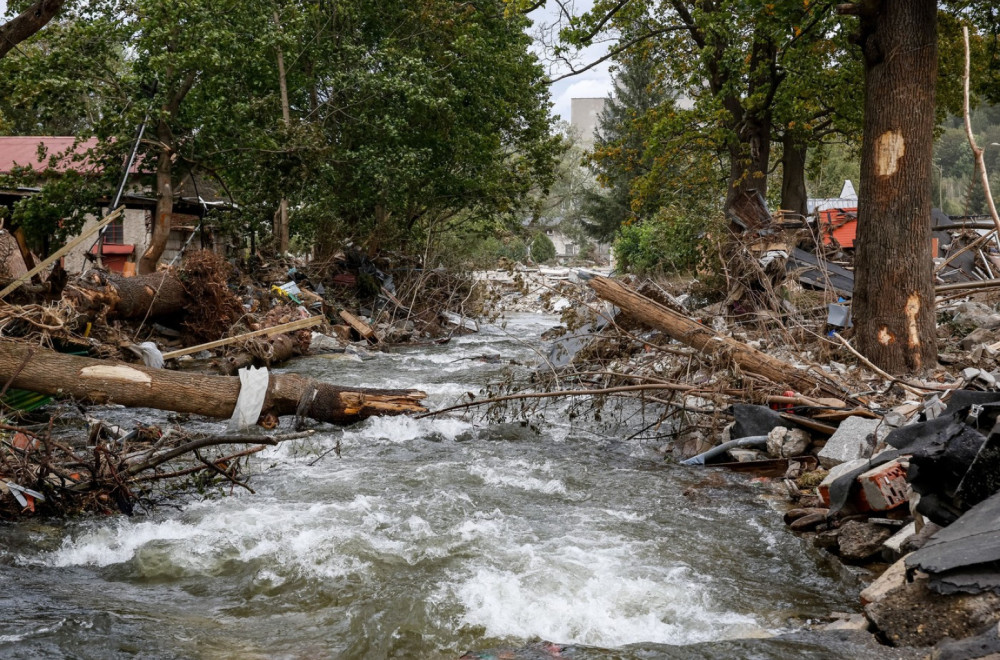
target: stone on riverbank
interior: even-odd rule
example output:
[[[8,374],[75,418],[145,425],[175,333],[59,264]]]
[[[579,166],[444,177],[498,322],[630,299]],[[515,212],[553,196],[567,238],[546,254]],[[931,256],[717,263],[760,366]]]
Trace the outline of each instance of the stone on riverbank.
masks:
[[[838,541],[841,559],[847,563],[863,563],[881,551],[882,545],[892,535],[890,531],[884,527],[871,523],[852,520],[841,526]]]
[[[875,419],[869,419],[858,416],[852,416],[843,420],[837,430],[830,438],[818,454],[819,461],[822,466],[828,469],[840,464],[854,460],[871,456],[879,438],[875,436],[882,421]]]

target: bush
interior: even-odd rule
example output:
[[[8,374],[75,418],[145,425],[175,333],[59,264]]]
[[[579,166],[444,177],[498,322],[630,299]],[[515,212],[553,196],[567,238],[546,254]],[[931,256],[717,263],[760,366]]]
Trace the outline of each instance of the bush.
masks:
[[[537,233],[532,241],[530,251],[531,257],[535,262],[540,264],[553,260],[556,256],[556,250],[552,241],[543,233]]]
[[[663,209],[654,217],[640,224],[630,224],[622,226],[613,245],[614,253],[618,269],[639,274],[649,274],[661,272],[689,272],[697,267],[704,253],[704,241],[714,223],[710,214],[676,212],[673,208]]]

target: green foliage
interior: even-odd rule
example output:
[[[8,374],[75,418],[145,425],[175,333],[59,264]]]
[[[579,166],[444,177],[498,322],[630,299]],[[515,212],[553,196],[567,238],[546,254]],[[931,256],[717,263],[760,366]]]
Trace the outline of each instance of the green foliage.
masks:
[[[531,242],[530,255],[532,260],[539,264],[550,262],[556,257],[556,249],[551,239],[545,233],[539,232],[534,237]]]
[[[624,271],[642,274],[690,272],[698,266],[705,253],[713,226],[721,226],[718,213],[685,211],[668,207],[661,210],[657,215],[643,223],[629,223],[622,227],[613,246],[617,266]]]
[[[4,59],[0,68],[0,131],[18,134],[96,134],[103,142],[91,158],[116,175],[141,119],[151,118],[141,150],[142,165],[150,175],[162,153],[170,153],[174,188],[192,172],[241,206],[238,230],[266,233],[280,198],[289,199],[293,235],[327,245],[344,238],[376,248],[418,244],[463,220],[522,217],[533,204],[533,191],[549,188],[563,144],[550,130],[548,89],[525,29],[527,20],[498,0],[476,3],[343,0],[321,3],[251,0],[157,2],[153,0],[108,0],[85,4]],[[283,121],[277,59],[280,50],[285,63],[290,118]],[[105,181],[107,196],[114,185]]]

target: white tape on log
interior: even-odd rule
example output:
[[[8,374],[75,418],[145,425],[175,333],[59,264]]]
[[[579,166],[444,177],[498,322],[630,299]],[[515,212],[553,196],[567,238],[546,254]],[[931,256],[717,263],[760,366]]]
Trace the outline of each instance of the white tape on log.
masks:
[[[241,387],[233,414],[230,420],[228,428],[230,432],[244,431],[255,425],[260,415],[268,389],[269,377],[267,367],[259,368],[250,367],[240,369],[238,373],[241,381]]]

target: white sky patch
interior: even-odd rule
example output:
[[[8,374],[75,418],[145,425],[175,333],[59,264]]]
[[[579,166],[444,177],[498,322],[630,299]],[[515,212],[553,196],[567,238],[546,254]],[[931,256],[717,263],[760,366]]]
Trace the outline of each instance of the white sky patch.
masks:
[[[570,118],[570,99],[575,98],[606,98],[613,87],[609,71],[610,61],[605,61],[584,72],[556,82],[549,87],[553,104],[552,114],[568,122]],[[529,15],[535,24],[529,30],[535,41],[534,50],[544,65],[549,76],[554,79],[570,71],[568,65],[553,58],[542,38],[546,41],[552,41],[553,32],[545,29],[561,19],[559,4],[553,0],[548,0],[545,6]],[[593,44],[572,57],[573,66],[578,69],[583,67],[605,55],[614,39]],[[593,6],[593,0],[562,0],[568,10],[576,15],[586,12]]]

